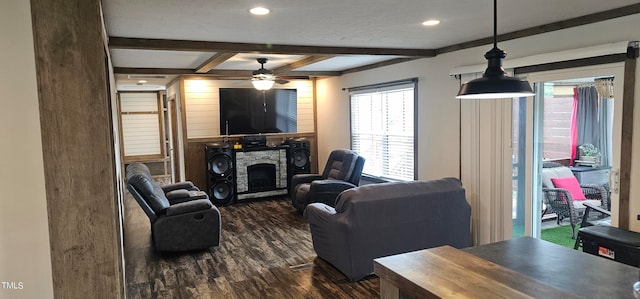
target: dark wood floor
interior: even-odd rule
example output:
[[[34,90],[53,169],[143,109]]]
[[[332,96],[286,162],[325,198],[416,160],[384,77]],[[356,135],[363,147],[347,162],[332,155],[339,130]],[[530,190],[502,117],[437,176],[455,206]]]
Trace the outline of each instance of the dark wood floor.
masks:
[[[125,200],[124,244],[127,290],[128,298],[267,298],[379,298],[379,279],[372,275],[367,279],[354,283],[348,281],[343,274],[324,261],[316,257],[313,247],[308,225],[286,199],[272,199],[241,203],[219,208],[222,216],[222,237],[220,246],[206,250],[179,254],[159,254],[153,250],[150,235],[150,225],[148,219],[132,197],[127,193]]]

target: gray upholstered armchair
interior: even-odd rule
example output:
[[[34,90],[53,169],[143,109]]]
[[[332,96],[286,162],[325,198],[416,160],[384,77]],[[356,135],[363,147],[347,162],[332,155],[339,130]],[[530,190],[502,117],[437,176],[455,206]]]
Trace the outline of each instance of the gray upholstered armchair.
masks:
[[[353,151],[344,149],[339,149],[331,152],[322,174],[302,174],[294,175],[291,180],[290,193],[293,205],[299,212],[303,212],[305,208],[309,203],[316,202],[320,202],[333,207],[338,194],[343,191],[358,186],[364,165],[365,159]]]
[[[155,248],[159,251],[184,251],[208,248],[219,245],[221,230],[221,219],[219,211],[210,201],[204,192],[182,189],[176,189],[165,192],[152,178],[146,170],[137,163],[127,166],[127,188],[143,210],[150,220],[152,237]],[[173,201],[167,198],[167,194],[178,194]]]

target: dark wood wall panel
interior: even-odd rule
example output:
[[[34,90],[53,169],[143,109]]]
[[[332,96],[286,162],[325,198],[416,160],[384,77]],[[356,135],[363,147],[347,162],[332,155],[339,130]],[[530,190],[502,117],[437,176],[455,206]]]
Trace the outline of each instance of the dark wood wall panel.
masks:
[[[52,266],[52,275],[55,298],[124,298],[124,290],[118,206],[117,202],[116,165],[108,81],[108,70],[99,0],[31,0],[41,126]]]
[[[635,215],[631,215],[630,206],[631,173],[633,146],[634,112],[636,73],[636,59],[638,56],[638,51],[636,48],[635,51],[630,51],[625,63],[623,88],[623,99],[621,149],[620,169],[619,180],[619,206],[618,225],[620,228],[629,229],[631,221],[631,219],[635,219]]]

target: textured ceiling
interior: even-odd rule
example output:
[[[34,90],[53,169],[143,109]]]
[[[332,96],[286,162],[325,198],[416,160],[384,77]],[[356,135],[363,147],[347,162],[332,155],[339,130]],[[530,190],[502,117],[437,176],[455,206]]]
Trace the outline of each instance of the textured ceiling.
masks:
[[[436,49],[488,37],[493,34],[493,2],[486,0],[410,0],[398,1],[366,0],[334,0],[312,1],[276,0],[264,1],[260,3],[272,10],[267,16],[253,16],[247,11],[258,2],[254,0],[187,0],[183,1],[155,0],[102,0],[107,32],[110,37],[204,41],[214,42],[337,47],[389,48],[402,49]],[[498,34],[507,33],[618,8],[638,3],[631,0],[510,0],[498,2]],[[114,67],[127,68],[170,68],[193,69],[217,53],[204,51],[167,51],[124,49],[111,49]],[[307,71],[340,71],[399,57],[400,56],[340,55],[334,58],[299,67]],[[217,66],[216,70],[251,70],[260,67],[254,59],[266,55],[257,53],[242,53]],[[304,55],[272,55],[266,66],[272,68],[288,64],[305,57]],[[421,26],[421,22],[428,19],[440,19],[440,25],[432,27]]]

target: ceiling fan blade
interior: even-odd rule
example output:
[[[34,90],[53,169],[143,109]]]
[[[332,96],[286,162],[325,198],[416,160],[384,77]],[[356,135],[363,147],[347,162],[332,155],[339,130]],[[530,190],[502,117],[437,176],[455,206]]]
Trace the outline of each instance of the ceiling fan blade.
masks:
[[[282,84],[286,84],[290,82],[289,80],[283,79],[279,77],[274,74],[273,70],[265,69],[263,65],[267,62],[267,58],[258,58],[257,60],[260,65],[261,65],[260,69],[257,70],[252,72],[252,81],[267,80],[274,81],[275,83]]]
[[[256,73],[252,75],[252,79],[253,78],[257,80],[274,80],[275,78],[276,77],[272,74],[268,73]]]

